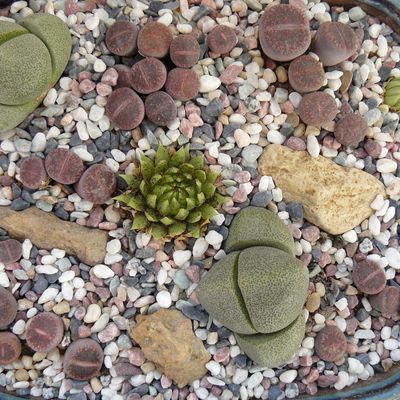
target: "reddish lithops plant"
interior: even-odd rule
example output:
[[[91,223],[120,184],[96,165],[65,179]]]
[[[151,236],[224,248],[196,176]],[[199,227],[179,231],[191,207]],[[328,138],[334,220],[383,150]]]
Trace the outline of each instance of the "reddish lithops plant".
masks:
[[[351,145],[356,146],[364,139],[368,132],[368,124],[362,116],[358,114],[349,114],[338,121],[335,126],[334,136],[338,142],[346,146],[350,146]]]
[[[147,94],[155,92],[161,89],[164,85],[166,81],[167,75],[167,71],[165,66],[159,59],[152,57],[147,57],[134,64],[131,69],[131,85],[134,90],[139,93],[143,94]]]
[[[307,94],[303,97],[299,105],[299,115],[303,122],[306,124],[314,126],[319,127],[334,120],[337,113],[337,106],[335,100],[332,96],[325,92],[316,92]]]
[[[399,308],[400,300],[400,288],[393,286],[386,286],[382,291],[375,295],[369,296],[369,301],[372,307],[377,310],[381,312],[382,316],[386,318],[390,318],[396,321],[400,320],[400,306]]]
[[[43,312],[38,314],[28,321],[26,328],[26,340],[29,347],[33,350],[39,352],[46,353],[52,350],[58,346],[62,340],[64,333],[64,325],[62,319],[54,313],[48,312]]]
[[[130,130],[136,128],[143,121],[144,115],[144,105],[142,99],[131,88],[123,87],[113,91],[109,97],[105,109],[106,114],[113,124],[117,127],[124,130]]]
[[[30,189],[37,189],[45,185],[48,178],[45,167],[43,159],[36,156],[31,156],[23,159],[20,165],[20,180],[24,186]]]
[[[221,54],[225,54],[231,51],[235,46],[237,42],[236,32],[231,28],[227,26],[223,25],[219,25],[214,27],[211,31],[207,36],[207,44],[210,50],[215,53]]]
[[[21,343],[18,337],[14,334],[10,332],[0,332],[0,365],[7,365],[12,363],[18,359],[21,353]]]
[[[79,156],[72,151],[67,149],[62,148],[58,148],[53,150],[46,156],[45,163],[45,167],[48,174],[51,178],[57,182],[64,184],[72,184],[78,181],[84,170],[84,166],[82,161]]]
[[[105,42],[107,47],[110,52],[119,56],[132,56],[137,53],[137,39],[139,31],[136,25],[128,21],[117,21],[108,28],[105,38]]]
[[[117,71],[118,75],[117,83],[115,87],[114,85],[114,90],[115,90],[122,87],[126,87],[130,88],[131,86],[131,68],[125,65],[121,64],[117,64],[112,67]]]
[[[95,340],[87,338],[88,339],[80,339],[70,344],[65,353],[63,363],[64,371],[67,377],[78,380],[88,380],[93,377],[97,376],[100,372],[103,362],[104,356],[102,348]]]
[[[108,200],[116,189],[116,179],[115,175],[106,165],[100,164],[96,164],[89,167],[83,174],[79,182],[75,185],[75,189],[79,196],[95,204],[102,204]]]
[[[294,90],[300,93],[306,93],[316,91],[320,89],[323,86],[325,78],[324,71],[322,64],[313,57],[309,55],[303,55],[292,61],[289,67],[288,72],[288,76],[290,84]]]
[[[138,37],[138,45],[139,53],[144,56],[150,57],[161,58],[165,57],[169,53],[169,49],[173,38],[171,32],[168,27],[163,24],[156,22],[152,22],[144,25],[144,26],[140,31]]]
[[[365,260],[357,264],[354,269],[352,275],[354,283],[359,290],[364,293],[369,294],[376,294],[380,292],[385,288],[387,279],[384,270],[377,264],[371,261]]]
[[[192,70],[185,69],[181,68],[176,68],[171,70],[168,74],[167,79],[165,86],[166,91],[170,96],[176,100],[185,101],[195,98],[198,95],[200,87],[200,82],[198,77],[196,73]]]
[[[170,56],[173,63],[178,67],[189,68],[196,64],[199,59],[200,55],[200,46],[194,35],[179,35],[174,38],[170,46]]]
[[[311,42],[311,34],[309,26],[309,22],[305,13],[302,9],[293,5],[282,4],[268,7],[259,20],[259,38],[262,49],[265,54],[272,59],[278,61],[287,61],[292,60],[305,53]]]
[[[0,286],[0,329],[4,329],[13,322],[16,316],[17,312],[17,302],[11,292],[4,288]]]
[[[6,264],[12,263],[19,260],[22,256],[22,246],[20,242],[14,239],[8,239],[0,242],[0,262]]]
[[[145,103],[145,108],[146,114],[149,120],[155,124],[161,126],[165,126],[177,117],[177,108],[175,102],[170,95],[164,92],[159,91],[151,94],[146,98]]]
[[[347,348],[347,340],[343,332],[339,330],[336,326],[326,326],[320,331],[319,331],[315,339],[315,351],[318,356],[323,360],[329,362],[334,362],[339,360],[343,357],[346,352]]]
[[[346,60],[355,53],[359,45],[359,41],[355,33],[351,27],[345,24],[338,22],[326,22],[321,24],[313,40],[312,49],[319,57],[324,66],[332,66],[340,63]]]

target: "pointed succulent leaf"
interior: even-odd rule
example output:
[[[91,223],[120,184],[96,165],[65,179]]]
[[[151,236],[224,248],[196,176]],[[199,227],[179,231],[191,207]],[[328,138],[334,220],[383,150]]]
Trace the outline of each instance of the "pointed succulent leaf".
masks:
[[[176,222],[168,227],[168,234],[172,236],[178,236],[185,232],[186,228],[186,224],[182,222]]]
[[[161,161],[165,161],[168,162],[170,158],[168,152],[168,150],[161,144],[160,144],[157,150],[155,158],[155,165],[158,165]]]
[[[157,196],[154,194],[149,194],[148,196],[147,194],[146,201],[149,207],[155,208],[156,206]]]
[[[122,194],[117,196],[113,198],[114,200],[119,201],[123,203],[128,204],[131,199],[131,196],[129,194],[125,193]]]
[[[154,238],[157,240],[161,239],[166,236],[167,232],[167,229],[162,224],[156,223],[152,223],[151,226],[151,232]]]
[[[149,187],[145,180],[141,181],[141,182],[139,186],[140,192],[144,195],[142,196],[147,196],[147,195],[149,192]]]
[[[170,165],[175,166],[179,166],[184,163],[188,161],[187,159],[185,147],[181,147],[171,158]]]
[[[141,197],[131,197],[129,201],[128,206],[137,211],[143,211],[145,207],[143,198]]]
[[[215,171],[209,170],[207,174],[207,180],[206,178],[207,183],[211,183],[214,184],[217,179],[219,175],[219,173]]]
[[[169,213],[170,215],[174,215],[175,216],[178,212],[180,208],[180,205],[178,201],[174,198],[172,198],[170,202],[170,206]]]
[[[170,206],[170,204],[168,200],[163,200],[165,201],[160,202],[157,207],[161,215],[165,215],[168,214]]]
[[[146,218],[151,222],[158,222],[159,220],[159,218],[156,212],[155,211],[151,209],[148,209],[144,211]]]
[[[190,198],[186,198],[186,209],[190,211],[191,210],[192,210],[196,207],[196,203],[194,199]]]
[[[202,185],[202,191],[204,194],[206,198],[206,199],[210,199],[214,194],[216,190],[216,188],[213,184],[209,183],[206,183]]]
[[[165,171],[168,167],[168,162],[164,160],[163,160],[156,164],[155,169],[155,173],[160,174],[164,173]]]
[[[204,166],[204,157],[201,155],[194,157],[191,161],[190,159],[190,164],[196,169],[202,169]]]
[[[175,216],[175,219],[182,221],[186,219],[189,214],[189,211],[185,209],[181,208],[180,208],[178,212]]]
[[[141,158],[141,171],[142,175],[146,181],[150,180],[154,173],[154,166],[153,162],[150,158],[143,155]]]
[[[140,213],[136,213],[133,219],[133,222],[132,229],[140,230],[146,228],[149,224],[148,220],[147,219],[144,214]]]
[[[191,235],[191,236],[195,238],[199,238],[201,233],[200,225],[197,223],[189,223],[187,226],[187,230]]]
[[[168,217],[164,217],[160,219],[160,221],[163,225],[168,226],[169,226],[175,223],[176,221],[173,219]]]
[[[119,176],[127,183],[129,187],[133,188],[137,188],[139,185],[139,180],[137,176],[133,175],[125,175],[123,174]]]
[[[158,174],[156,174],[152,176],[150,180],[150,184],[151,186],[155,186],[162,178],[162,175]]]
[[[197,196],[197,201],[198,205],[202,205],[203,204],[205,200],[205,196],[204,193],[198,193]]]
[[[205,171],[203,170],[196,170],[195,173],[196,178],[202,183],[206,182],[207,176]]]
[[[203,204],[199,209],[202,215],[202,218],[206,220],[208,220],[212,218],[216,213],[216,210],[211,206],[207,204]]]
[[[202,213],[199,211],[195,210],[191,212],[187,218],[187,221],[190,223],[195,223],[199,221],[202,217]]]
[[[187,178],[190,177],[193,172],[195,168],[194,167],[191,163],[184,163],[179,169],[180,173],[184,174],[186,179]]]

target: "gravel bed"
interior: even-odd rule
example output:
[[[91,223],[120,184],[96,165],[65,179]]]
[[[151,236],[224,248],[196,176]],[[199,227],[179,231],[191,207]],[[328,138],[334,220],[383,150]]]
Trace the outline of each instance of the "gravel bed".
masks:
[[[388,370],[400,360],[400,323],[381,316],[355,288],[352,278],[354,260],[373,260],[384,270],[389,286],[400,287],[399,221],[400,217],[400,139],[399,116],[382,103],[382,83],[390,77],[400,77],[400,36],[356,6],[348,11],[317,1],[290,0],[306,8],[312,30],[328,20],[340,21],[354,28],[362,44],[358,53],[338,66],[325,68],[325,91],[333,96],[341,113],[358,110],[368,123],[367,139],[358,146],[345,148],[333,138],[333,122],[319,128],[303,125],[296,111],[301,99],[300,93],[288,91],[288,65],[263,58],[256,39],[260,11],[273,0],[232,0],[176,1],[114,0],[79,3],[80,11],[72,1],[16,1],[0,19],[16,19],[42,10],[53,13],[66,22],[73,37],[73,49],[70,61],[63,76],[31,118],[12,131],[0,134],[0,205],[20,211],[33,206],[67,221],[107,231],[109,238],[105,262],[92,268],[60,249],[49,251],[36,248],[27,238],[23,243],[23,256],[19,262],[0,266],[0,285],[18,293],[17,321],[11,327],[12,332],[24,339],[26,322],[40,311],[52,311],[63,318],[67,330],[59,347],[47,354],[31,352],[10,366],[0,366],[0,386],[19,395],[73,400],[96,399],[111,400],[160,399],[290,399],[302,394],[315,395],[320,388],[331,387],[340,390]],[[260,368],[242,353],[230,331],[211,319],[198,303],[196,289],[203,272],[224,256],[223,243],[234,215],[248,205],[266,207],[277,214],[289,228],[295,240],[296,255],[309,267],[311,293],[304,310],[308,317],[306,334],[298,353],[291,362],[279,369]],[[118,202],[110,200],[102,206],[95,206],[75,193],[73,186],[52,183],[43,190],[29,190],[19,185],[19,167],[21,159],[30,155],[44,156],[57,147],[70,148],[87,166],[103,162],[115,173],[129,173],[140,154],[153,155],[159,144],[177,147],[189,143],[192,155],[203,154],[208,163],[221,174],[223,191],[232,198],[212,220],[202,238],[161,244],[146,234],[131,231],[131,218]],[[205,44],[200,44],[203,56],[193,69],[200,74],[200,95],[193,101],[177,102],[177,118],[163,129],[146,120],[133,131],[114,130],[105,113],[107,99],[116,83],[115,64],[133,62],[110,54],[104,42],[106,30],[117,18],[143,24],[150,18],[156,18],[176,33],[208,33],[218,23],[237,28],[239,43],[226,57],[207,57]],[[302,204],[284,202],[282,191],[269,176],[259,176],[257,160],[268,143],[283,144],[295,150],[307,150],[312,157],[321,155],[342,166],[354,167],[374,175],[384,183],[388,199],[378,196],[372,204],[375,214],[344,235],[332,236],[304,220]],[[176,308],[193,321],[194,334],[202,340],[212,359],[207,365],[207,375],[180,390],[148,360],[127,332],[137,315],[151,313],[160,308]],[[92,337],[101,344],[105,355],[101,376],[83,382],[67,379],[62,368],[63,351],[74,339]],[[324,326],[333,324],[346,334],[348,341],[346,357],[335,363],[322,361],[314,352],[314,338]],[[8,238],[7,232],[0,229],[0,241]],[[118,189],[124,189],[124,181],[117,179]]]

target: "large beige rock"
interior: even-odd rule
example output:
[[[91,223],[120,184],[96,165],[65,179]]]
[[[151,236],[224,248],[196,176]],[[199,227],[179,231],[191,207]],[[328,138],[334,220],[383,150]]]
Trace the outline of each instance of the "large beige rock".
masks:
[[[140,346],[147,359],[155,363],[158,369],[168,377],[176,381],[178,387],[182,387],[204,376],[207,372],[205,365],[211,357],[204,347],[202,341],[195,336],[192,330],[192,325],[190,320],[183,315],[180,311],[167,309],[160,309],[159,311],[147,316],[139,315],[137,319],[137,325],[130,331],[133,338]]]
[[[8,231],[11,237],[19,239],[30,239],[33,244],[40,248],[47,249],[59,248],[65,250],[68,254],[77,256],[83,262],[90,265],[98,264],[103,262],[106,253],[107,233],[104,231],[86,228],[72,222],[63,221],[51,213],[44,212],[34,207],[32,207],[20,212],[14,211],[7,207],[2,206],[0,209],[0,227]]]
[[[335,235],[344,233],[358,225],[373,213],[370,204],[378,194],[385,195],[384,185],[372,175],[354,168],[342,167],[322,156],[314,158],[304,151],[294,151],[284,146],[272,144],[267,147],[259,160],[259,170],[261,174],[272,176],[277,186],[281,188],[286,202],[297,202],[303,204],[305,219],[318,226],[327,232]]]

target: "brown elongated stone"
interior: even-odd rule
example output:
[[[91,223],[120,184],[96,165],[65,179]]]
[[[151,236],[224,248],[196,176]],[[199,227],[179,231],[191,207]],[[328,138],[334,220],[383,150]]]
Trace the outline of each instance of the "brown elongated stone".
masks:
[[[259,21],[259,38],[262,50],[269,57],[277,61],[287,61],[292,60],[305,53],[311,42],[311,34],[307,17],[304,11],[300,8],[293,5],[283,4],[279,4],[266,9]]]
[[[198,77],[196,73],[192,70],[185,69],[181,68],[175,68],[168,73],[167,80],[165,85],[165,89],[169,95],[176,100],[186,101],[194,98],[198,95],[200,87],[200,82]]]
[[[134,64],[131,69],[131,85],[133,89],[139,93],[146,94],[152,93],[157,91],[161,89],[164,85],[166,81],[167,75],[167,71],[164,65],[161,61],[156,58],[152,57],[148,57]]]
[[[224,25],[218,25],[213,28],[207,37],[207,42],[208,46],[212,52],[221,54],[225,54],[231,51],[235,46],[237,42],[237,38],[234,29]]]
[[[22,246],[20,242],[14,239],[8,239],[0,242],[0,262],[6,264],[12,263],[19,260],[22,256]]]
[[[18,337],[14,334],[10,332],[0,332],[0,365],[5,365],[10,364],[18,359],[21,353],[21,343]]]
[[[38,314],[28,321],[26,328],[26,340],[29,347],[35,351],[39,352],[46,353],[54,349],[62,340],[64,333],[64,325],[62,319],[54,313],[48,312],[43,312]]]
[[[37,189],[44,185],[48,178],[45,167],[43,159],[36,156],[31,156],[23,159],[20,165],[20,179],[24,186],[30,189]]]
[[[315,91],[319,90],[322,86],[325,80],[324,71],[322,64],[310,55],[303,55],[292,61],[289,67],[288,71],[288,75],[290,84],[295,91],[302,93],[306,93]]]
[[[326,326],[320,331],[318,333],[315,339],[315,350],[317,355],[324,361],[333,362],[341,359],[346,352],[347,346],[347,341],[346,337],[343,332],[339,330],[336,326]]]
[[[104,355],[103,351],[99,343],[92,339],[89,338],[85,339],[79,339],[71,343],[65,352],[63,364],[64,370],[67,377],[78,380],[88,380],[93,377],[99,375],[103,363]]]
[[[200,46],[196,38],[192,35],[187,34],[185,35],[179,35],[174,38],[170,46],[170,56],[173,63],[178,67],[189,68],[196,64],[199,59],[200,55]]]
[[[377,264],[369,260],[365,260],[357,264],[354,269],[352,274],[353,280],[357,288],[364,293],[369,294],[376,294],[380,292],[385,288],[387,279],[384,270]]]
[[[117,21],[109,27],[106,34],[105,41],[106,45],[110,52],[119,56],[132,56],[137,53],[137,39],[139,31],[136,25],[128,21]]]
[[[84,170],[84,166],[82,161],[79,156],[72,151],[68,149],[60,148],[52,150],[46,157],[45,162],[45,167],[47,172],[50,177],[57,182],[64,184],[72,184],[78,181]]]
[[[149,57],[162,58],[166,56],[169,52],[170,45],[173,39],[172,34],[168,27],[163,24],[156,22],[151,22],[144,25],[144,26],[140,31],[138,37],[138,45],[139,53],[145,56]]]
[[[42,211],[35,207],[28,208],[22,211],[14,211],[3,205],[0,209],[0,227],[8,231],[11,236],[20,239],[29,238],[37,247],[49,250],[56,248],[64,249],[69,254],[77,256],[83,262],[90,265],[102,263],[105,257],[107,240],[108,234],[104,231],[93,229],[85,228],[73,222],[64,221],[58,218],[53,214]]]
[[[145,106],[146,114],[149,120],[155,124],[161,126],[165,126],[175,118],[177,114],[177,108],[175,102],[170,95],[164,92],[159,91],[151,94],[146,98],[145,102]]]
[[[17,302],[15,298],[10,291],[0,286],[0,329],[4,329],[13,322],[16,316],[17,312],[17,306],[18,308]]]
[[[325,92],[313,92],[315,93],[310,93],[304,96],[300,102],[298,110],[299,111],[299,115],[303,122],[309,125],[319,127],[324,124],[333,121],[337,113],[337,106],[335,100],[332,96]]]
[[[106,114],[115,126],[124,130],[130,130],[136,128],[143,121],[144,115],[144,105],[142,99],[131,89],[124,86],[113,91],[108,98],[105,108]]]

